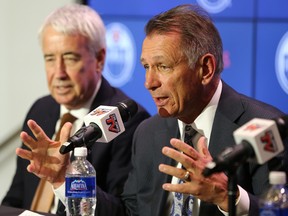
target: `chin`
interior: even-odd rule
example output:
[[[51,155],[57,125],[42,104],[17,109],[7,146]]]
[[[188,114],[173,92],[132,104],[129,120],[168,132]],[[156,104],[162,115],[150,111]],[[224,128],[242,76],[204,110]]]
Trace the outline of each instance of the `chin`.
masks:
[[[171,113],[168,112],[168,110],[162,107],[160,108],[158,108],[158,114],[162,117],[167,118],[168,117],[172,117]]]

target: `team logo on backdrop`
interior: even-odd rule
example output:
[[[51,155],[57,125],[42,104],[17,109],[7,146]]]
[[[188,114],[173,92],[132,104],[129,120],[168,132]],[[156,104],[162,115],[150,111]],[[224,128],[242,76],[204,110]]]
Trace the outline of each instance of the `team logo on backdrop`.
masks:
[[[126,84],[131,78],[135,67],[136,57],[136,48],[133,36],[129,29],[125,25],[121,23],[112,23],[106,26],[107,54],[105,66],[103,73],[105,77],[110,83],[112,85],[116,87],[120,87]]]
[[[197,0],[198,4],[208,12],[214,14],[219,13],[226,9],[228,7],[232,5],[232,3],[231,5],[232,0]]]
[[[280,41],[278,45],[276,53],[275,62],[276,75],[279,83],[282,89],[288,94],[288,32],[286,32]]]

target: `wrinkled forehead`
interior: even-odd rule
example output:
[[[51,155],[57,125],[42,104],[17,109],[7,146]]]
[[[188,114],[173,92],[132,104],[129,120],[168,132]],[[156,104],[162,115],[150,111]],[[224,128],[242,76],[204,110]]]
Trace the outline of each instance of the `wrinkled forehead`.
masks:
[[[179,50],[180,44],[180,36],[177,34],[154,34],[152,35],[146,36],[144,40],[142,45],[141,62],[149,60],[160,60],[167,57],[167,55],[173,58],[177,56],[177,57],[182,56],[182,53],[180,48]]]

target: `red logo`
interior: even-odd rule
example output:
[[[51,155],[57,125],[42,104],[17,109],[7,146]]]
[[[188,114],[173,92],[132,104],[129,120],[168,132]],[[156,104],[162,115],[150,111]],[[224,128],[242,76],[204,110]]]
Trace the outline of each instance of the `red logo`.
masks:
[[[252,125],[248,125],[245,129],[246,130],[253,131],[259,129],[257,128],[261,128],[261,126],[257,124],[250,124]]]
[[[269,152],[273,152],[272,153],[277,151],[277,146],[276,146],[272,131],[266,131],[264,135],[261,137],[260,138],[261,142],[263,142],[264,146],[264,150]]]
[[[89,114],[93,116],[94,115],[99,116],[104,114],[110,111],[110,109],[108,109],[98,108],[94,110]]]
[[[111,132],[115,133],[119,133],[121,131],[120,128],[116,115],[113,113],[111,114],[110,114],[108,119],[106,119],[107,126],[108,125],[110,125],[108,129]]]

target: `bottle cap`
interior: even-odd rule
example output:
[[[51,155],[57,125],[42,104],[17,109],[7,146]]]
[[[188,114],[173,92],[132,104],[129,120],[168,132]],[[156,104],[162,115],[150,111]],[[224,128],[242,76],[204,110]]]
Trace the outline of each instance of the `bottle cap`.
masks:
[[[74,156],[87,156],[87,148],[85,147],[76,147],[74,150]]]
[[[286,182],[286,173],[282,171],[271,171],[269,174],[269,180],[270,184],[274,185],[277,184],[285,184]]]

